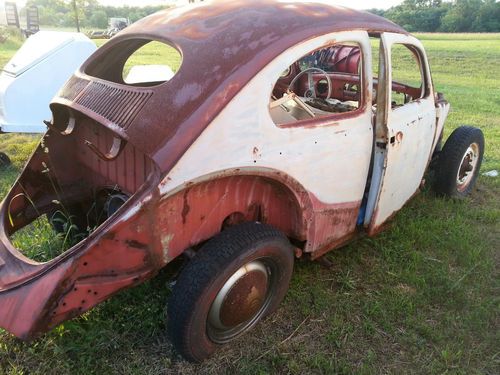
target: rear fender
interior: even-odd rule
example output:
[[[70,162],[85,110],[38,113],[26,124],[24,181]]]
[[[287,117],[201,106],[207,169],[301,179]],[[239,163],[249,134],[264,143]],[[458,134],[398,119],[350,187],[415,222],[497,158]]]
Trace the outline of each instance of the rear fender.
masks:
[[[161,238],[166,263],[179,255],[186,249],[194,246],[212,237],[223,229],[225,225],[237,224],[246,221],[258,221],[270,224],[284,232],[287,236],[302,241],[307,238],[308,219],[312,214],[312,206],[304,189],[293,190],[279,180],[260,175],[238,175],[228,176],[221,175],[217,176],[208,176],[201,180],[188,183],[162,199],[159,205],[155,230]]]
[[[274,226],[291,238],[304,243],[304,252],[312,253],[312,258],[316,258],[325,252],[341,244],[356,232],[356,221],[362,201],[330,204],[319,201],[316,197],[293,178],[279,171],[259,168],[228,170],[205,176],[185,184],[164,195],[159,205],[155,231],[161,239],[166,263],[181,254],[185,249],[195,246],[212,237],[223,229],[225,224],[233,224],[243,221],[260,221]]]

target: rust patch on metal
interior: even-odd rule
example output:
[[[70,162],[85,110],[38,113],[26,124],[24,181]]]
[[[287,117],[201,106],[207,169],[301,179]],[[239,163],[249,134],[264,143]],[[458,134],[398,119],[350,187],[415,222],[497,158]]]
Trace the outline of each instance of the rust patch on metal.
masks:
[[[188,214],[190,211],[190,206],[188,202],[188,199],[189,189],[187,189],[184,191],[183,198],[183,206],[181,214],[183,224],[186,224],[186,218]]]
[[[136,240],[126,240],[125,242],[127,246],[134,248],[145,250],[147,250],[149,246]]]
[[[293,237],[301,239],[303,230],[301,207],[293,193],[282,185],[268,178],[255,176],[232,176],[217,178],[191,186],[187,189],[161,201],[158,210],[158,217],[156,223],[157,232],[161,233],[165,231],[177,234],[171,239],[168,251],[170,260],[175,258],[187,248],[195,245],[211,237],[218,232],[226,225],[231,225],[236,222],[261,220],[273,225]],[[190,208],[189,215],[184,215],[187,200]]]
[[[267,289],[267,278],[261,271],[253,271],[247,273],[236,282],[226,296],[221,306],[220,315],[221,322],[226,326],[233,327],[250,319],[261,307],[265,300]]]

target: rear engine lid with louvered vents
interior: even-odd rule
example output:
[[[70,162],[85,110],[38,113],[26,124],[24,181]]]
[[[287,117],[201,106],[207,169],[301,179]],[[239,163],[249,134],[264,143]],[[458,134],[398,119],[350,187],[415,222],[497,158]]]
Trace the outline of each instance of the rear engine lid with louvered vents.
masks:
[[[119,87],[100,81],[90,81],[79,77],[73,76],[60,91],[58,97],[72,102],[72,106],[77,108],[84,109],[84,113],[90,111],[101,117],[124,130],[128,129],[137,115],[153,94],[152,90],[133,88]],[[56,97],[55,102],[59,102]]]
[[[59,90],[58,96],[67,100],[71,101],[75,100],[78,95],[83,91],[90,82],[89,80],[84,79],[74,76],[72,76],[66,83],[60,91]]]

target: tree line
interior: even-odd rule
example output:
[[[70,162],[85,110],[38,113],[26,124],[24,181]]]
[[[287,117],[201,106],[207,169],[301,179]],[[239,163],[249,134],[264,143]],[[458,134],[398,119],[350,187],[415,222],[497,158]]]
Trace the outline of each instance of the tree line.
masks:
[[[108,18],[115,17],[129,18],[130,22],[134,22],[148,15],[165,8],[165,6],[146,6],[138,7],[122,6],[118,7],[114,6],[104,6],[100,4],[98,0],[28,0],[26,6],[38,6],[40,24],[50,26],[71,27],[75,27],[75,16],[74,5],[76,5],[80,26],[87,29],[105,29],[108,25]]]
[[[496,0],[455,0],[450,2],[439,0],[404,0],[402,4],[391,8],[387,10],[371,9],[369,11],[387,18],[403,27],[410,32],[420,31],[427,32],[500,32],[500,3]]]
[[[455,0],[451,1],[435,0],[404,0],[402,4],[391,8],[387,10],[371,9],[369,11],[389,19],[402,26],[409,31],[441,32],[500,32],[500,3],[496,0]],[[27,5],[34,5],[38,6],[41,25],[46,25],[70,27],[75,25],[75,13],[73,7],[75,1],[80,23],[84,28],[97,28],[102,29],[106,28],[110,17],[121,17],[128,18],[132,23],[165,7],[161,6],[127,7],[103,6],[99,4],[98,0],[28,0]]]

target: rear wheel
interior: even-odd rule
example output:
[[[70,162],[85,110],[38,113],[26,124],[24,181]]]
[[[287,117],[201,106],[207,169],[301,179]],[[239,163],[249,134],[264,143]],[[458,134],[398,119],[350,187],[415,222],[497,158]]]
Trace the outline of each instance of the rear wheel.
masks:
[[[463,126],[454,130],[446,142],[438,158],[436,167],[434,188],[437,193],[455,198],[464,198],[472,191],[478,176],[484,152],[484,136],[480,129],[468,126]]]
[[[177,351],[190,361],[199,362],[210,356],[218,346],[229,342],[251,329],[259,321],[276,309],[287,291],[293,268],[293,250],[287,238],[279,231],[265,224],[253,223],[245,223],[227,229],[205,244],[181,272],[168,305],[168,332]]]

